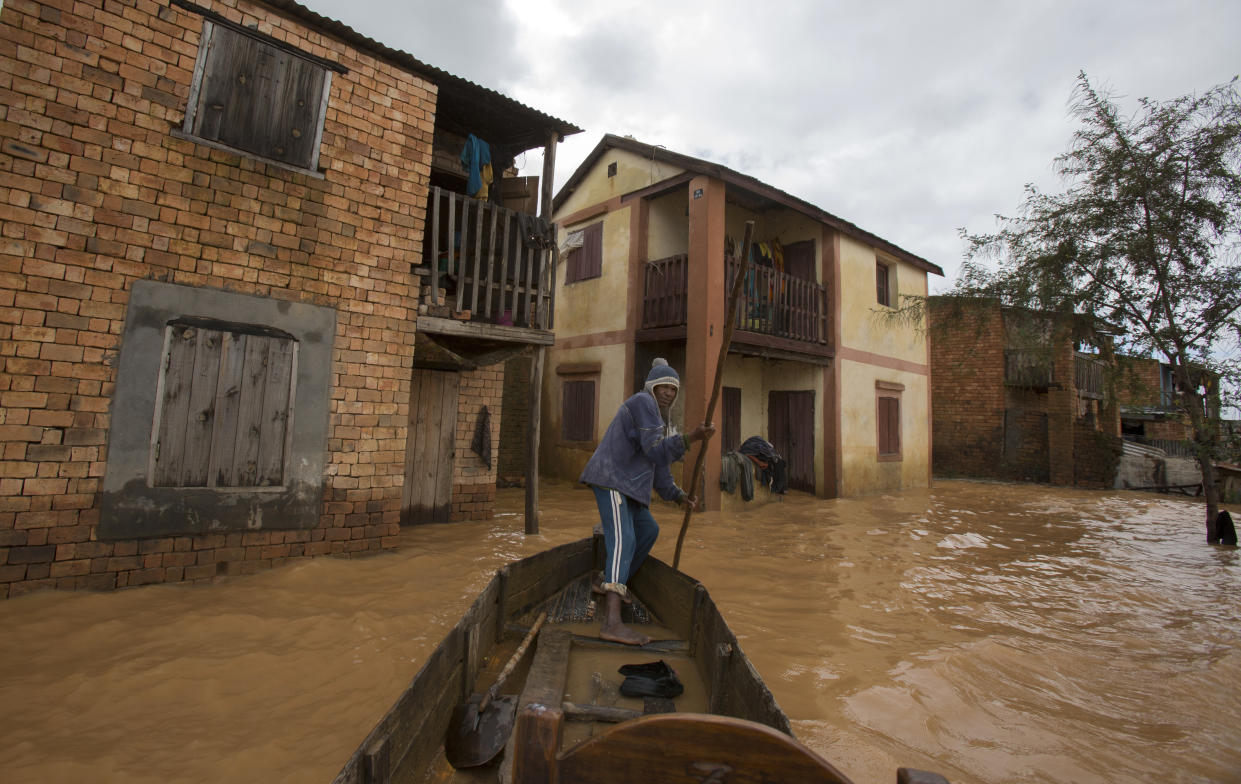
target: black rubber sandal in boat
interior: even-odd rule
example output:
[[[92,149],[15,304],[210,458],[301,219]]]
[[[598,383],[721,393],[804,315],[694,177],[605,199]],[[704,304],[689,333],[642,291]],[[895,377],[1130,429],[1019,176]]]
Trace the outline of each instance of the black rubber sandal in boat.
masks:
[[[620,688],[620,694],[631,697],[647,697],[672,698],[680,695],[684,689],[674,670],[662,660],[641,664],[627,664],[619,668],[618,672],[626,676]]]

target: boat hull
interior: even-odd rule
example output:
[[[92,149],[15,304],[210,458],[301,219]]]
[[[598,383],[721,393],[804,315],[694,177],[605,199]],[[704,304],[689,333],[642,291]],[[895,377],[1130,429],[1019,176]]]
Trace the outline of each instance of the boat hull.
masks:
[[[703,585],[655,558],[648,558],[629,583],[636,600],[633,607],[627,607],[627,622],[653,621],[674,637],[639,649],[586,637],[592,627],[582,627],[591,610],[590,575],[603,564],[603,539],[597,536],[569,543],[507,565],[498,571],[342,768],[332,784],[371,784],[425,780],[434,768],[445,766],[442,748],[454,708],[467,701],[487,679],[486,668],[502,657],[501,652],[532,625],[537,614],[549,613],[549,622],[540,634],[531,666],[505,684],[504,692],[521,696],[520,711],[541,700],[534,671],[550,654],[558,635],[566,649],[611,646],[648,660],[675,652],[691,661],[704,691],[702,712],[754,722],[791,739],[789,721],[746,656]],[[569,720],[581,720],[583,715],[608,709],[564,702],[562,673],[550,677],[545,696],[558,710],[569,709]],[[497,780],[510,780],[515,752],[512,741],[493,771]]]

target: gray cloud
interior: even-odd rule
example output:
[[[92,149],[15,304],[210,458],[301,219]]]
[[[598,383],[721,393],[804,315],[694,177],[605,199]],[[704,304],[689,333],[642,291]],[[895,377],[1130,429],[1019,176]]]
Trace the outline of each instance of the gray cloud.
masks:
[[[1167,3],[1162,0],[1046,1],[1025,4],[966,1],[857,3],[778,0],[756,3],[737,0],[523,0],[447,3],[383,0],[306,0],[317,10],[448,71],[473,79],[586,129],[559,147],[556,179],[562,184],[604,133],[631,134],[642,141],[721,163],[801,197],[944,267],[949,279],[932,283],[941,290],[952,280],[963,250],[957,229],[993,230],[995,213],[1013,213],[1027,182],[1056,187],[1050,161],[1065,149],[1074,128],[1067,107],[1079,69],[1128,97],[1168,98],[1223,82],[1241,70],[1234,34],[1241,26],[1241,4],[1231,0]],[[539,155],[525,158],[531,173],[540,171]]]
[[[526,76],[529,53],[522,49],[514,31],[517,27],[517,18],[504,0],[465,0],[461,2],[446,2],[442,0],[298,0],[316,12],[344,23],[361,33],[393,48],[404,51],[428,64],[494,89],[502,90]]]

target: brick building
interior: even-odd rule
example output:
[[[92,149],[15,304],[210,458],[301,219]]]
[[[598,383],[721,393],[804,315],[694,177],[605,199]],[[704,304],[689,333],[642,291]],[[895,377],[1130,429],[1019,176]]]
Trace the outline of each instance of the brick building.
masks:
[[[544,148],[548,183],[556,140],[579,129],[364,37],[289,0],[154,3],[146,0],[6,0],[0,17],[0,411],[0,598],[39,588],[110,588],[253,572],[299,556],[360,553],[395,547],[400,522],[489,516],[494,495],[505,358],[551,342],[544,235],[551,232],[500,176],[525,149]],[[473,189],[471,163],[460,154],[482,139],[497,177],[489,191]]]
[[[1179,388],[1171,365],[1150,358],[1125,357],[1121,360],[1118,387],[1122,433],[1127,440],[1169,448],[1192,439],[1192,428],[1177,399]],[[1176,451],[1184,454],[1192,454],[1186,446]]]
[[[1106,337],[1088,333],[1081,325],[1057,323],[1023,312],[1002,308],[993,302],[931,296],[929,301],[931,329],[932,461],[936,475],[977,477],[1111,488],[1120,454],[1118,406],[1107,385],[1110,344]],[[1100,354],[1078,352],[1075,347],[1084,340],[1100,344]]]

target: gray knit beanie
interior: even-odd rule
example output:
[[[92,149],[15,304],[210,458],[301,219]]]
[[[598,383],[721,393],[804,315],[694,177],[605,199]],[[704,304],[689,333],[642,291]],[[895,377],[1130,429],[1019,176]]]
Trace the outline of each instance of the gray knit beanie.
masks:
[[[652,363],[652,368],[648,374],[644,387],[646,391],[653,393],[654,387],[660,385],[670,385],[676,388],[679,394],[680,381],[677,372],[662,358],[655,358]]]

